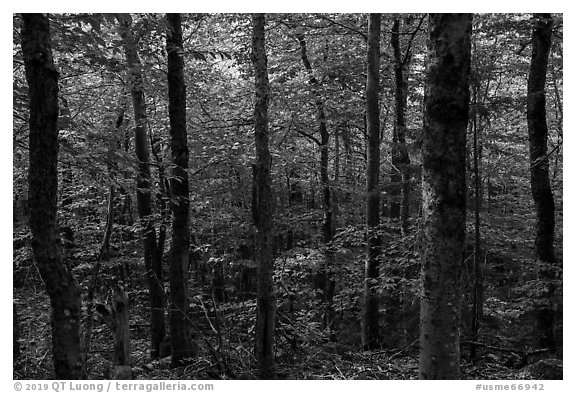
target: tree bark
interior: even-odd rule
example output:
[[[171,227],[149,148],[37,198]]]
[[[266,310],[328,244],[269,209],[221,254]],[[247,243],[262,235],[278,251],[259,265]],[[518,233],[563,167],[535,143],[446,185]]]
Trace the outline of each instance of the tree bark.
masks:
[[[80,335],[81,311],[81,291],[69,267],[63,259],[57,221],[58,163],[58,73],[53,62],[49,21],[47,16],[40,14],[22,14],[23,24],[21,35],[26,77],[29,86],[30,124],[29,147],[29,197],[30,215],[29,222],[32,235],[32,246],[35,260],[49,296],[51,305],[52,352],[56,379],[85,379],[85,361],[82,355]]]
[[[552,25],[553,21],[550,14],[534,14],[535,24],[532,33],[532,56],[528,81],[527,114],[531,168],[530,169],[532,195],[535,203],[537,219],[535,247],[537,259],[545,263],[552,264],[556,262],[553,248],[555,224],[554,217],[554,202],[549,179],[549,161],[547,155],[547,145],[548,129],[546,119],[546,111],[545,88],[548,59],[551,43]]]
[[[423,201],[423,223],[422,280],[420,347],[420,379],[458,379],[460,375],[460,357],[459,340],[461,281],[465,244],[466,186],[465,172],[466,152],[466,134],[469,110],[469,85],[471,28],[472,14],[430,14],[429,30],[428,67],[425,88],[422,155],[423,163],[422,187]]]
[[[381,253],[381,240],[378,230],[380,214],[380,189],[379,185],[380,167],[380,127],[379,88],[379,69],[381,22],[381,14],[370,14],[368,28],[367,72],[366,89],[366,115],[368,139],[366,179],[367,198],[366,205],[366,213],[368,252],[365,268],[364,301],[364,306],[362,322],[362,342],[365,349],[376,348],[379,344],[379,296],[377,291],[379,274],[379,260]]]
[[[534,14],[534,20],[532,34],[532,55],[528,80],[527,103],[527,118],[529,139],[531,188],[536,210],[536,229],[535,248],[536,256],[541,265],[539,269],[539,277],[543,282],[546,289],[536,304],[536,333],[539,345],[553,349],[556,347],[553,331],[554,321],[554,315],[551,299],[556,289],[555,278],[555,271],[556,259],[554,251],[555,211],[554,201],[549,178],[549,164],[547,148],[548,129],[546,119],[546,108],[545,89],[548,60],[551,45],[553,20],[550,14]]]
[[[170,309],[170,323],[172,343],[172,363],[175,367],[185,358],[196,356],[191,340],[191,332],[186,313],[189,306],[187,283],[189,258],[189,191],[188,170],[189,153],[187,141],[186,118],[186,93],[184,75],[184,55],[182,37],[181,14],[167,14],[168,27],[166,41],[168,57],[168,87],[172,167],[170,186],[172,217],[172,241],[170,267],[170,296],[172,305]]]
[[[255,74],[255,102],[254,113],[255,131],[256,163],[254,167],[254,204],[253,217],[257,229],[256,250],[256,258],[258,265],[257,304],[256,333],[255,348],[259,377],[263,379],[274,379],[276,375],[274,355],[276,300],[273,284],[273,259],[272,255],[273,239],[273,204],[271,181],[271,158],[268,137],[268,111],[270,91],[268,78],[267,61],[265,42],[265,14],[253,14],[252,19],[252,58]]]
[[[162,259],[158,257],[156,231],[152,219],[150,157],[150,150],[148,144],[148,128],[142,71],[142,67],[138,53],[135,39],[132,32],[132,22],[130,14],[119,14],[118,18],[128,69],[128,77],[132,99],[135,123],[135,134],[134,139],[136,155],[138,160],[138,171],[136,180],[137,192],[137,205],[139,218],[144,229],[143,239],[144,251],[144,260],[148,283],[151,313],[151,358],[156,359],[159,355],[160,344],[165,334],[165,299],[161,265]]]

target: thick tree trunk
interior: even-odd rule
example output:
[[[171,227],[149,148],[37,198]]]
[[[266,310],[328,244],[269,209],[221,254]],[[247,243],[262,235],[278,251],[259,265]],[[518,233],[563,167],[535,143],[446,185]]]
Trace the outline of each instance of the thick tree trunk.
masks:
[[[181,14],[167,14],[168,27],[167,34],[169,108],[171,145],[171,153],[173,166],[170,187],[172,215],[172,240],[170,270],[170,296],[172,304],[170,310],[170,323],[172,343],[172,363],[175,367],[184,359],[195,355],[191,339],[191,331],[186,315],[189,305],[187,290],[187,284],[189,257],[189,228],[188,224],[189,210],[189,184],[187,171],[189,156],[186,125],[186,96],[184,74],[184,55],[182,39]]]
[[[379,178],[380,174],[380,142],[379,69],[381,23],[381,14],[370,14],[369,18],[368,35],[366,95],[366,114],[368,138],[366,180],[367,197],[366,204],[366,213],[368,248],[368,253],[365,268],[364,303],[362,323],[362,341],[364,348],[376,348],[379,344],[379,296],[377,291],[379,274],[379,260],[381,253],[381,240],[378,230],[380,214],[379,210],[380,198]]]
[[[271,183],[271,158],[268,139],[268,110],[270,90],[269,86],[265,42],[265,18],[263,14],[254,14],[252,18],[252,58],[255,74],[255,106],[254,111],[255,131],[256,163],[254,167],[254,190],[253,217],[257,229],[256,250],[256,258],[258,265],[257,303],[256,333],[255,348],[259,377],[263,379],[274,379],[276,375],[274,354],[276,301],[272,278],[273,274],[273,259],[272,255],[273,237],[273,203]]]
[[[22,47],[26,76],[29,87],[30,119],[29,152],[30,161],[29,170],[29,183],[30,229],[32,233],[32,247],[36,263],[50,298],[51,308],[52,347],[55,375],[55,379],[82,379],[86,377],[84,360],[82,355],[80,335],[81,311],[81,291],[70,269],[63,259],[57,221],[58,161],[58,73],[55,68],[52,56],[49,22],[48,17],[41,14],[23,14]]]
[[[411,56],[409,50],[403,57],[400,46],[400,18],[396,18],[393,23],[392,32],[391,45],[393,49],[395,65],[394,64],[395,90],[395,117],[393,133],[392,154],[392,158],[393,172],[391,180],[393,187],[393,199],[390,206],[390,214],[392,218],[400,218],[402,234],[406,234],[408,227],[410,192],[410,177],[409,168],[410,160],[406,143],[406,113],[408,90],[408,70]]]
[[[165,334],[165,299],[162,274],[161,258],[158,257],[156,233],[152,219],[151,190],[150,155],[148,143],[148,129],[145,98],[141,64],[131,26],[131,18],[129,14],[120,14],[118,17],[121,35],[125,52],[135,120],[136,125],[134,138],[136,155],[138,160],[138,170],[136,182],[137,190],[137,201],[138,213],[144,229],[143,239],[145,268],[147,273],[151,313],[151,355],[153,359],[158,358],[160,344]]]
[[[422,283],[420,349],[420,379],[458,379],[460,374],[459,324],[460,320],[461,279],[464,255],[466,188],[465,170],[466,152],[466,131],[468,122],[471,27],[472,18],[471,14],[431,14],[429,28],[428,71],[426,75],[422,153],[423,165],[422,187],[423,199],[423,219],[424,243],[422,255]]]
[[[552,20],[550,14],[535,14],[535,24],[532,34],[533,51],[528,82],[527,113],[530,153],[530,168],[532,195],[535,203],[537,219],[536,236],[536,255],[540,261],[551,264],[555,264],[555,257],[553,248],[555,223],[554,218],[554,202],[549,179],[549,161],[547,155],[547,144],[548,130],[546,118],[545,86],[549,52],[551,44]]]
[[[527,118],[529,139],[531,188],[536,210],[536,229],[535,250],[537,259],[542,264],[539,275],[546,288],[536,307],[536,333],[538,337],[539,345],[555,349],[555,341],[553,332],[554,314],[550,300],[554,293],[556,288],[554,281],[556,260],[554,252],[555,210],[554,201],[549,178],[549,164],[547,148],[548,129],[546,119],[546,108],[545,89],[548,60],[551,44],[553,20],[550,14],[534,14],[534,20],[532,34],[532,54],[528,82],[527,109]]]

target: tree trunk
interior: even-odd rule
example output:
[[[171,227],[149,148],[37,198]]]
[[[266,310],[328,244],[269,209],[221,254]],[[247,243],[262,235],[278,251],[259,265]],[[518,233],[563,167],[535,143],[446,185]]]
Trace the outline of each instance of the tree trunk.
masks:
[[[380,214],[379,210],[380,198],[379,178],[380,174],[380,144],[379,71],[380,44],[381,26],[381,14],[370,14],[369,18],[368,35],[366,96],[366,115],[368,138],[366,181],[367,194],[366,209],[367,236],[368,242],[368,255],[365,267],[364,306],[362,322],[362,342],[365,349],[376,348],[379,344],[379,298],[378,294],[379,260],[381,253],[381,240],[378,230]]]
[[[342,131],[340,134],[342,139],[344,150],[344,165],[343,170],[344,174],[344,183],[343,187],[344,189],[341,195],[342,203],[346,203],[350,202],[351,195],[351,191],[354,187],[355,180],[354,175],[355,162],[352,150],[351,135],[350,130],[348,124],[344,124]]]
[[[125,138],[125,130],[123,129],[128,103],[127,91],[123,88],[116,110],[116,117],[113,129],[110,136],[108,162],[109,176],[116,177],[119,173],[118,163],[115,156],[123,147],[123,141]],[[114,216],[115,222],[122,225],[132,225],[132,215],[130,203],[130,192],[120,185],[118,188],[119,193],[116,196],[113,205],[115,209]],[[125,171],[121,171],[123,178],[126,179]]]
[[[392,25],[390,41],[394,56],[395,100],[394,122],[391,157],[392,167],[389,210],[389,217],[399,220],[401,234],[406,234],[408,229],[409,201],[410,188],[408,167],[409,159],[406,143],[406,127],[405,114],[407,103],[407,82],[408,76],[407,71],[410,59],[410,50],[406,49],[406,55],[402,54],[400,42],[400,32],[401,18],[395,18]],[[384,318],[386,333],[387,345],[397,345],[396,339],[400,336],[394,334],[398,329],[400,315],[402,304],[402,296],[398,286],[399,278],[407,274],[396,266],[392,266],[389,270],[390,287],[386,290],[386,294],[382,296],[386,311]]]
[[[548,60],[551,42],[553,20],[550,14],[534,14],[534,21],[532,33],[532,54],[528,82],[527,109],[527,118],[529,139],[531,188],[536,210],[536,233],[535,246],[536,256],[541,265],[539,272],[539,276],[546,288],[540,299],[537,300],[536,311],[536,333],[538,337],[539,345],[550,348],[555,350],[555,341],[553,332],[554,314],[551,303],[551,298],[556,290],[555,279],[555,268],[556,260],[553,247],[555,226],[555,206],[549,178],[549,164],[547,148],[548,129],[546,119],[546,110],[545,89]]]
[[[400,218],[401,228],[403,234],[407,234],[409,214],[410,188],[410,177],[409,168],[410,160],[406,143],[406,113],[408,90],[408,70],[411,56],[409,48],[403,57],[400,46],[400,18],[396,18],[393,22],[391,44],[394,53],[395,89],[395,119],[393,132],[392,155],[392,167],[393,174],[391,180],[395,194],[391,204],[390,213],[392,218]]]
[[[333,312],[331,308],[335,285],[332,275],[328,273],[330,267],[333,263],[333,253],[330,244],[333,239],[334,229],[333,208],[331,198],[331,193],[329,177],[329,141],[330,135],[327,128],[324,104],[319,90],[320,86],[318,80],[314,77],[312,67],[307,54],[306,42],[303,34],[298,34],[297,38],[300,44],[301,52],[301,58],[309,76],[309,82],[313,87],[313,92],[315,96],[315,103],[317,115],[317,119],[320,136],[320,179],[322,190],[324,215],[323,230],[323,240],[325,247],[325,253],[324,264],[317,273],[315,280],[317,290],[322,290],[325,307],[323,322],[323,329],[331,328]]]
[[[429,55],[425,89],[422,155],[423,163],[422,187],[423,199],[423,229],[424,243],[422,255],[422,283],[420,349],[420,379],[458,379],[460,375],[459,325],[460,320],[461,278],[463,264],[465,240],[466,190],[465,168],[466,156],[466,131],[468,122],[471,27],[472,14],[431,14],[429,28]]]
[[[107,211],[107,217],[104,236],[100,248],[98,258],[91,270],[90,281],[86,298],[86,321],[84,325],[84,355],[87,360],[90,353],[94,318],[94,299],[96,294],[96,290],[100,288],[99,282],[100,272],[100,268],[103,262],[109,260],[109,244],[113,229],[114,213],[113,205],[114,205],[115,188],[110,178]],[[124,281],[124,268],[118,274],[120,281]],[[87,372],[91,371],[87,367]]]
[[[274,379],[276,375],[274,354],[276,297],[273,286],[273,260],[272,256],[273,236],[273,215],[271,177],[271,158],[268,139],[268,110],[270,90],[269,86],[265,42],[265,19],[264,14],[253,14],[252,19],[252,58],[255,74],[255,105],[254,110],[255,132],[256,160],[253,179],[255,185],[254,190],[253,217],[257,229],[256,252],[256,258],[258,265],[256,335],[255,348],[259,377],[263,379]]]
[[[557,131],[556,144],[558,147],[554,156],[554,163],[552,175],[552,182],[551,186],[555,186],[557,183],[557,176],[559,167],[561,167],[561,163],[559,166],[559,157],[562,157],[562,147],[563,133],[563,108],[562,97],[559,90],[558,85],[558,77],[555,70],[555,67],[552,67],[551,71],[552,75],[552,80],[554,88],[554,101],[556,116],[556,125]]]
[[[548,129],[546,121],[546,107],[545,92],[546,74],[549,52],[551,44],[552,20],[550,14],[535,14],[535,26],[532,32],[532,39],[533,49],[528,82],[527,113],[530,153],[530,169],[532,193],[536,209],[537,220],[535,245],[537,258],[544,263],[552,264],[556,262],[553,248],[555,223],[554,218],[554,202],[549,179],[549,161],[547,155],[547,145]]]
[[[116,287],[112,296],[111,304],[107,306],[97,304],[97,311],[101,314],[105,324],[109,327],[112,334],[114,345],[114,363],[112,379],[132,379],[131,360],[131,348],[129,318],[129,301],[127,295],[120,287]]]
[[[131,353],[130,328],[129,321],[129,301],[127,296],[123,290],[119,289],[113,294],[113,309],[114,327],[113,331],[114,339],[115,364],[112,375],[112,379],[127,380],[133,377],[130,357]]]
[[[167,34],[168,73],[169,110],[171,143],[172,171],[170,186],[172,217],[172,241],[170,267],[170,296],[172,304],[170,310],[170,323],[172,343],[172,365],[176,366],[185,358],[196,356],[191,340],[191,332],[186,313],[189,306],[187,283],[189,258],[189,184],[187,171],[189,158],[186,124],[186,96],[184,74],[184,55],[182,39],[181,14],[167,14],[168,27]]]
[[[19,359],[21,351],[20,346],[20,327],[18,314],[16,305],[13,301],[13,363],[15,367],[13,371],[16,371],[16,364]]]
[[[152,219],[151,190],[150,155],[147,136],[148,130],[141,62],[137,50],[136,42],[131,29],[132,20],[130,14],[119,14],[118,19],[127,63],[129,84],[130,86],[136,127],[134,139],[136,155],[138,160],[138,170],[136,182],[137,190],[137,205],[139,218],[144,229],[143,239],[144,251],[144,260],[148,283],[151,313],[151,357],[154,359],[158,358],[160,344],[165,334],[165,300],[161,261],[158,257],[156,233]]]
[[[81,291],[69,267],[63,259],[57,221],[58,162],[58,73],[53,62],[50,38],[50,30],[48,17],[41,14],[22,14],[23,24],[21,35],[26,77],[29,87],[30,120],[29,151],[30,162],[29,169],[29,196],[30,216],[29,220],[34,258],[50,299],[51,307],[52,351],[56,379],[85,379],[85,361],[82,355],[80,335],[81,311]]]
[[[481,269],[481,243],[480,218],[482,193],[479,162],[480,157],[478,121],[478,101],[477,97],[478,93],[478,89],[476,85],[474,88],[472,102],[474,110],[472,123],[473,135],[473,161],[474,183],[474,246],[473,271],[472,276],[473,280],[472,293],[472,341],[477,343],[479,328],[483,313],[483,277]],[[473,360],[476,356],[476,344],[471,344],[470,356]]]

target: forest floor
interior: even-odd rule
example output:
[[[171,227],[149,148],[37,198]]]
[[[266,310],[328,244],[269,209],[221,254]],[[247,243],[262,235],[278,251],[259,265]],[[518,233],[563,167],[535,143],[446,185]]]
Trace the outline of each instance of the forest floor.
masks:
[[[474,362],[469,359],[470,344],[464,331],[462,339],[462,379],[538,379],[525,372],[527,366],[543,359],[556,359],[556,375],[561,374],[562,344],[562,288],[556,293],[559,300],[555,331],[560,348],[553,354],[533,346],[533,315],[530,292],[537,268],[532,256],[532,234],[533,222],[526,214],[485,213],[484,220],[490,224],[483,226],[485,257],[484,319],[479,334],[478,354]],[[199,355],[185,367],[170,368],[170,357],[154,361],[150,361],[147,316],[148,298],[144,280],[138,280],[129,290],[132,361],[134,378],[139,379],[255,379],[256,372],[252,349],[254,301],[221,304],[216,312],[209,307],[203,308],[208,322],[208,314],[220,321],[216,327],[206,321],[199,335],[203,338]],[[284,379],[364,379],[397,380],[418,378],[418,341],[383,350],[364,351],[355,344],[317,340],[290,340],[286,332],[278,332],[277,341],[278,377]],[[48,379],[53,376],[50,343],[49,301],[35,268],[29,262],[26,268],[21,267],[18,273],[20,280],[14,291],[14,300],[19,316],[21,356],[14,366],[14,379]],[[100,321],[95,321],[89,363],[89,375],[96,379],[108,378],[113,354],[112,339],[108,327]],[[30,258],[30,250],[26,247],[14,247],[14,259]],[[136,247],[132,250],[124,250],[118,259],[138,259]],[[80,284],[86,289],[90,277],[84,277]],[[562,231],[560,227],[558,243],[561,255]],[[349,331],[338,333],[344,336],[358,333]],[[220,355],[219,364],[211,350]],[[90,265],[88,257],[84,264]]]
[[[278,376],[283,379],[328,380],[338,379],[349,380],[357,379],[398,380],[418,379],[418,345],[414,343],[399,349],[367,351],[336,343],[327,343],[315,346],[304,345],[293,351],[286,351],[278,360]],[[199,357],[185,367],[171,368],[169,357],[154,361],[149,359],[149,343],[145,318],[145,302],[135,306],[131,314],[132,354],[134,379],[186,380],[191,379],[255,379],[256,371],[250,347],[241,344],[222,350],[227,353],[227,364],[233,375],[227,375],[219,369],[208,351],[201,351]],[[22,354],[14,370],[14,379],[50,379],[53,371],[51,359],[49,313],[49,300],[41,288],[17,291],[17,306],[20,312]],[[462,379],[508,380],[520,378],[521,371],[514,362],[519,360],[518,353],[487,351],[475,362],[464,360],[462,366]],[[89,363],[91,379],[108,379],[113,355],[112,339],[108,327],[102,324],[94,326],[91,356]]]

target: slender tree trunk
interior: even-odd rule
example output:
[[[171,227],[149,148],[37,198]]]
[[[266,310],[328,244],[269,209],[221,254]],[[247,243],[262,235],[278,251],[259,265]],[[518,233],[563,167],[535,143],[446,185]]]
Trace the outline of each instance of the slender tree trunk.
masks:
[[[32,247],[36,263],[50,298],[51,308],[52,352],[56,379],[84,379],[86,375],[80,336],[81,310],[81,291],[69,267],[63,259],[57,221],[58,164],[58,73],[53,62],[49,21],[47,16],[40,14],[22,14],[23,24],[21,35],[26,77],[29,87],[30,120],[29,151],[29,198],[30,214],[29,223],[32,234]]]
[[[481,243],[480,220],[482,193],[479,163],[480,157],[477,105],[478,101],[477,97],[478,93],[478,89],[476,85],[473,94],[473,106],[474,110],[472,123],[473,135],[473,161],[474,183],[474,256],[473,261],[474,267],[472,277],[473,277],[472,298],[472,341],[477,343],[480,323],[483,315],[483,277],[481,269]],[[474,359],[476,355],[476,344],[471,345],[470,357]]]
[[[472,14],[431,14],[429,26],[429,55],[425,89],[422,155],[423,163],[422,189],[423,197],[423,223],[422,282],[420,343],[420,379],[458,379],[460,375],[460,340],[459,336],[461,284],[465,240],[466,192],[465,166],[466,158],[466,135],[469,107],[469,83],[471,28]]]
[[[114,215],[114,211],[113,207],[114,203],[115,189],[112,183],[110,183],[108,197],[106,226],[97,261],[91,269],[91,277],[86,298],[86,321],[84,325],[84,355],[86,359],[88,359],[91,348],[93,324],[94,306],[94,299],[96,294],[96,290],[100,287],[98,280],[102,262],[108,260],[109,256],[109,245],[113,227]],[[119,274],[123,280],[124,279],[123,275]],[[87,372],[91,372],[90,371],[87,365]]]
[[[145,98],[141,64],[132,30],[132,20],[130,14],[119,14],[118,19],[126,58],[136,127],[134,139],[136,155],[138,160],[138,171],[136,180],[138,213],[144,229],[143,239],[144,251],[144,260],[148,283],[151,313],[151,357],[154,359],[158,358],[160,345],[165,334],[165,300],[161,261],[158,257],[156,233],[152,219],[150,157],[150,152],[148,142],[148,129]]]
[[[111,133],[111,139],[109,147],[108,167],[110,175],[117,176],[119,171],[117,161],[115,157],[116,152],[121,151],[123,147],[123,141],[125,137],[123,128],[128,102],[127,91],[123,87],[116,111],[116,117],[113,130]],[[123,187],[118,187],[119,192],[116,196],[116,200],[113,204],[116,210],[114,217],[116,223],[123,225],[131,225],[131,211],[129,197],[129,192]],[[121,174],[126,178],[125,170]]]
[[[393,174],[391,179],[395,192],[391,206],[390,212],[392,218],[400,218],[401,228],[403,234],[407,234],[409,215],[410,187],[410,179],[409,168],[410,160],[406,143],[406,113],[408,90],[408,69],[411,56],[409,50],[403,57],[400,46],[400,18],[396,18],[393,22],[391,44],[394,54],[395,66],[394,64],[395,76],[395,119],[393,133],[392,156]]]
[[[554,89],[554,102],[556,110],[556,124],[557,132],[556,143],[558,147],[555,154],[554,159],[554,163],[552,177],[552,186],[556,185],[557,176],[559,165],[559,157],[561,157],[562,149],[561,149],[563,134],[563,109],[562,96],[559,90],[558,85],[558,78],[554,67],[552,67],[552,78]]]
[[[395,113],[393,133],[392,138],[391,161],[392,165],[390,178],[391,182],[388,193],[389,203],[388,213],[390,218],[396,219],[400,218],[400,200],[401,186],[400,151],[398,136],[399,123],[401,124],[404,120],[404,110],[402,98],[402,86],[403,82],[402,67],[399,63],[401,57],[399,45],[399,19],[396,19],[393,24],[392,29],[391,42],[395,57],[394,75],[395,81]]]
[[[110,328],[114,344],[114,366],[111,377],[113,379],[132,379],[131,356],[130,325],[129,327],[129,301],[125,292],[118,285],[114,290],[110,304],[106,306],[99,304],[96,309],[101,315],[106,325]]]
[[[156,250],[153,265],[161,271],[156,273],[160,278],[162,275],[162,260],[164,253],[165,242],[166,238],[167,226],[170,221],[170,203],[171,197],[169,181],[166,177],[165,172],[165,167],[162,159],[160,155],[161,147],[159,143],[153,143],[154,139],[152,135],[150,135],[151,151],[158,169],[159,198],[158,202],[160,213],[160,224],[158,229]]]
[[[340,136],[340,126],[335,128],[334,137],[334,169],[332,193],[332,210],[333,214],[332,221],[332,238],[336,232],[338,225],[339,209],[339,205],[341,198],[341,192],[342,188],[340,183],[341,181],[340,137]]]
[[[352,153],[351,138],[349,126],[345,124],[340,134],[341,136],[344,149],[344,163],[343,167],[344,183],[343,187],[344,189],[342,193],[341,199],[344,204],[350,201],[351,191],[354,187],[353,188],[354,180],[354,166],[355,168],[354,158]]]
[[[333,187],[331,187],[331,194],[332,198],[331,203],[332,216],[331,223],[330,241],[332,241],[337,229],[339,213],[340,193],[340,142],[339,129],[336,127],[334,138],[334,174]],[[328,336],[331,341],[336,341],[336,332],[334,329],[334,318],[335,314],[333,302],[336,286],[335,274],[328,268],[327,275],[327,279],[325,299],[325,314],[324,323],[328,331]],[[331,246],[328,250],[327,261],[328,266],[334,266],[334,252]]]
[[[115,205],[117,201],[116,192],[116,177],[118,173],[118,164],[115,158],[118,150],[122,148],[120,133],[121,127],[124,121],[127,103],[126,95],[123,90],[116,112],[116,118],[110,128],[107,155],[107,164],[109,189],[108,196],[106,223],[104,234],[101,244],[98,258],[91,270],[91,277],[85,302],[86,316],[84,327],[84,355],[87,360],[90,354],[92,337],[94,308],[94,299],[97,292],[101,287],[99,283],[101,265],[110,258],[110,241],[115,223],[118,214],[123,214],[123,211],[116,212]],[[118,267],[117,276],[118,281],[122,282],[126,282],[128,278],[128,268],[126,262]],[[122,193],[127,194],[126,190],[119,188]],[[86,372],[91,372],[88,368]]]
[[[376,13],[369,16],[368,33],[366,96],[366,117],[368,138],[366,180],[367,195],[366,208],[367,237],[368,241],[367,258],[365,268],[364,305],[362,324],[362,341],[364,348],[376,348],[379,344],[379,298],[378,294],[379,260],[381,253],[381,240],[378,230],[380,214],[379,210],[380,198],[379,178],[380,174],[380,127],[379,88],[379,69],[381,22],[381,14]]]
[[[406,235],[408,226],[409,200],[409,186],[407,170],[409,161],[405,139],[405,112],[407,104],[407,65],[409,61],[409,56],[403,56],[400,44],[400,32],[401,18],[396,18],[393,22],[391,32],[391,44],[394,56],[395,99],[393,136],[391,157],[392,167],[389,209],[388,213],[391,218],[399,219],[401,233]],[[391,284],[382,298],[385,305],[386,312],[384,318],[386,333],[387,344],[397,345],[394,332],[398,331],[399,316],[402,305],[401,292],[398,286],[398,278],[407,273],[396,267],[392,267],[389,271],[389,278]]]
[[[121,201],[120,208],[120,212],[117,216],[118,223],[124,225],[133,225],[132,202],[132,197],[130,196],[130,192],[121,186],[120,191]],[[124,113],[128,104],[128,97],[123,97],[120,106],[120,113],[118,113],[116,128],[120,130],[124,121]],[[119,143],[120,144],[119,149],[123,148],[126,153],[130,148],[130,130],[123,130]],[[125,170],[123,174],[126,180],[127,175]]]
[[[21,351],[20,348],[20,327],[18,314],[16,305],[13,301],[13,362],[15,366],[19,359]],[[16,368],[13,370],[16,371]]]
[[[547,148],[548,129],[546,119],[546,110],[545,89],[548,60],[551,42],[553,20],[550,14],[534,14],[534,20],[532,34],[532,56],[528,80],[527,117],[529,140],[531,186],[536,212],[536,233],[535,246],[536,256],[541,265],[539,275],[546,288],[536,307],[536,332],[540,345],[550,348],[555,349],[555,343],[553,331],[554,315],[551,300],[556,288],[554,281],[556,260],[554,252],[555,210],[554,201],[549,178],[549,164]]]
[[[329,143],[330,135],[327,128],[326,118],[323,101],[320,92],[320,86],[318,80],[314,77],[312,67],[307,54],[307,47],[304,35],[298,33],[297,38],[300,44],[302,61],[309,76],[309,82],[313,87],[313,92],[315,96],[315,103],[317,114],[317,119],[320,136],[320,180],[322,188],[322,197],[324,213],[323,232],[323,241],[325,245],[325,254],[324,265],[320,269],[315,280],[317,288],[323,292],[323,299],[325,303],[325,309],[323,323],[323,328],[329,328],[332,323],[331,318],[332,312],[331,307],[335,284],[333,277],[327,272],[333,261],[333,252],[330,244],[333,239],[334,231],[334,225],[333,210],[329,177]]]
[[[252,58],[255,74],[255,106],[254,111],[255,131],[256,163],[254,167],[254,190],[253,217],[257,229],[256,252],[256,257],[258,265],[257,308],[255,351],[258,364],[259,377],[263,379],[274,379],[276,375],[274,354],[276,301],[272,278],[273,274],[273,259],[272,255],[273,239],[273,203],[271,183],[271,158],[268,139],[268,110],[270,91],[268,78],[267,61],[265,42],[265,19],[264,14],[253,14],[252,19]]]
[[[172,343],[172,365],[177,366],[183,359],[195,356],[195,352],[191,341],[191,332],[186,313],[189,306],[187,283],[189,258],[189,191],[188,170],[189,153],[187,141],[186,118],[186,95],[184,75],[184,55],[182,37],[181,14],[167,14],[168,27],[167,34],[169,110],[170,124],[172,171],[170,186],[172,217],[172,241],[170,265],[170,297],[171,301],[170,316],[170,323]]]

